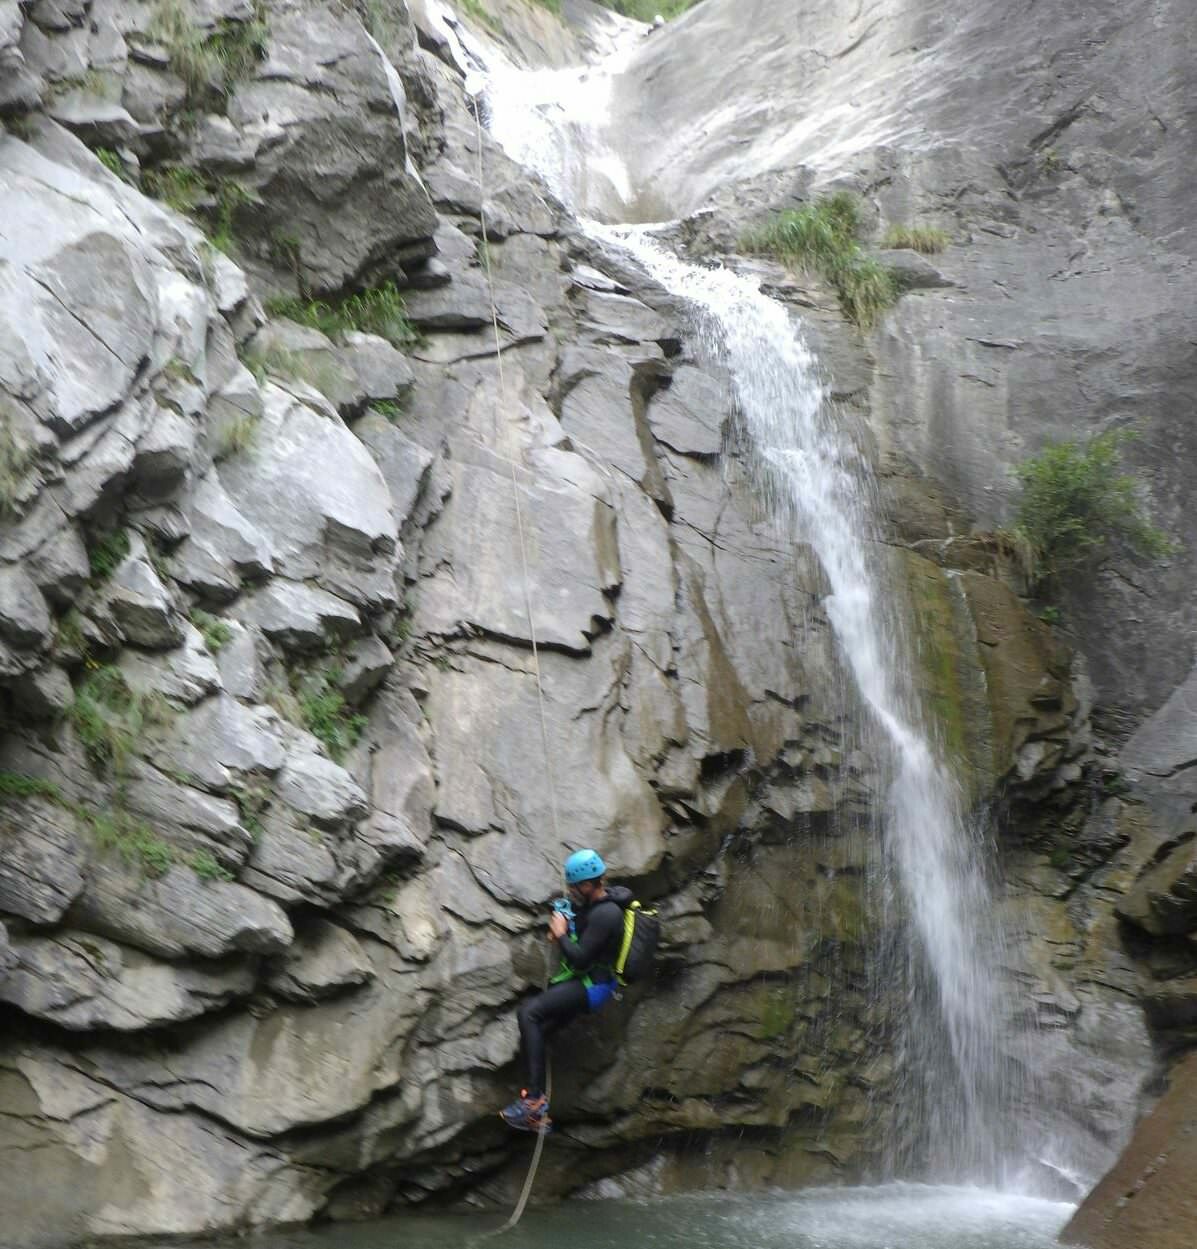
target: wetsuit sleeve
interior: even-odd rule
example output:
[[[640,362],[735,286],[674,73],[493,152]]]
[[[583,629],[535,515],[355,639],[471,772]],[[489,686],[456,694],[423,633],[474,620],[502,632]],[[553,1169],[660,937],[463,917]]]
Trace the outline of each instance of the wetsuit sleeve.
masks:
[[[571,941],[568,935],[559,939],[558,944],[563,961],[574,971],[585,973],[596,963],[609,960],[614,957],[610,951],[618,952],[624,924],[622,907],[613,902],[607,905],[597,905],[590,916],[583,934],[578,942]]]

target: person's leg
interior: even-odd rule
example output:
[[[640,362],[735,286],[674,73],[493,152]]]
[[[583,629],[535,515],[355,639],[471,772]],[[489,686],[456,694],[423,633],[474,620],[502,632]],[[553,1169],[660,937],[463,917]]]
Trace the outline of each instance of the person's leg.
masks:
[[[525,1096],[532,1100],[540,1098],[544,1092],[546,1069],[546,1037],[589,1009],[586,989],[580,980],[573,979],[553,986],[525,1001],[518,1010],[518,1021],[528,1078],[528,1084]]]

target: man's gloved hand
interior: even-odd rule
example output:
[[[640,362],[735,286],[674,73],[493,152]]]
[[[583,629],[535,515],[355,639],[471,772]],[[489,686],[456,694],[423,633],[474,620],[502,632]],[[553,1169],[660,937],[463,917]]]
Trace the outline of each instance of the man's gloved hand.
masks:
[[[551,915],[549,921],[549,927],[550,939],[555,941],[559,940],[567,934],[568,930],[568,921],[563,913],[555,910]]]

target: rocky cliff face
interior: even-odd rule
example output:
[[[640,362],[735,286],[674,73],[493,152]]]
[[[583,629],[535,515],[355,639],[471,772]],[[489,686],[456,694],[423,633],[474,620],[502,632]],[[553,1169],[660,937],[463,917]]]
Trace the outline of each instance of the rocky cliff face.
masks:
[[[0,170],[6,209],[0,240],[0,707],[0,976],[5,1225],[27,1246],[138,1232],[182,1232],[361,1214],[441,1199],[506,1197],[523,1170],[493,1113],[517,1082],[513,1003],[544,975],[540,916],[567,847],[591,843],[668,917],[661,981],[587,1027],[558,1083],[554,1112],[587,1152],[545,1160],[544,1195],[617,1174],[669,1187],[725,1175],[778,1184],[869,1171],[892,1113],[891,1002],[866,981],[876,762],[860,751],[812,556],[777,532],[743,483],[726,379],[694,350],[683,309],[579,233],[557,204],[485,140],[480,187],[475,126],[431,24],[401,5],[357,11],[308,1],[263,5],[22,5],[0,2]],[[1010,851],[1010,930],[1030,959],[1011,1016],[1067,1053],[1058,1090],[1097,1160],[1124,1135],[1151,1053],[1135,1003],[1143,978],[1110,910],[1170,836],[1155,809],[1099,792],[1116,765],[1094,754],[1084,664],[1020,602],[1017,571],[998,543],[952,536],[997,516],[978,476],[963,481],[934,430],[975,411],[976,474],[1013,445],[993,432],[1024,364],[1051,395],[1048,344],[1004,346],[991,267],[1076,241],[1033,190],[987,180],[970,200],[930,164],[886,150],[907,172],[877,186],[878,204],[954,205],[977,245],[951,251],[938,289],[910,296],[868,346],[841,321],[826,292],[777,272],[764,275],[810,316],[842,401],[869,407],[901,539],[895,575],[927,637],[926,697],[946,715],[977,802],[1000,795],[1026,818]],[[1192,639],[1179,637],[1150,680],[1097,681],[1107,721],[1130,724],[1153,706]],[[937,379],[935,358],[958,361],[968,325],[989,364],[981,407]],[[1152,746],[1155,721],[1137,735],[1139,768],[1181,774],[1185,761]],[[703,248],[730,242],[743,207],[687,227]],[[695,38],[729,6],[709,0],[664,39]],[[1168,427],[1149,395],[1170,376],[1143,359],[1144,407]],[[550,764],[544,762],[532,634],[538,639]]]

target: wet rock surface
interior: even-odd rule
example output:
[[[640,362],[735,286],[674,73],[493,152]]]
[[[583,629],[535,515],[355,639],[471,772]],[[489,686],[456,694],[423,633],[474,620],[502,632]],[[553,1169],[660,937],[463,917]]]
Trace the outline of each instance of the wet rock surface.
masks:
[[[567,848],[590,843],[667,917],[660,979],[573,1034],[553,1113],[587,1152],[545,1164],[545,1198],[653,1162],[656,1191],[720,1181],[779,1185],[853,1178],[876,1166],[895,1097],[894,1002],[867,983],[879,922],[869,808],[881,778],[859,744],[813,555],[770,524],[746,482],[727,379],[698,350],[687,312],[617,257],[579,238],[550,195],[485,140],[487,233],[462,83],[422,4],[373,29],[399,71],[389,76],[354,9],[271,0],[257,27],[247,5],[206,5],[198,28],[247,43],[236,81],[193,82],[147,6],[0,6],[0,171],[7,219],[0,240],[0,398],[5,476],[0,525],[0,959],[3,1218],[23,1249],[135,1233],[181,1234],[374,1213],[438,1199],[509,1200],[525,1168],[493,1114],[517,1083],[514,1005],[544,977],[540,918]],[[1159,404],[1162,342],[1131,368],[1123,352],[1144,303],[1116,297],[1098,271],[1112,257],[1140,283],[1156,272],[1167,204],[1147,183],[1171,167],[1172,137],[1135,154],[1138,211],[1108,124],[1084,109],[1067,124],[1108,166],[1119,203],[1101,212],[1090,159],[1045,168],[1052,142],[1018,135],[913,157],[898,143],[787,172],[785,184],[757,180],[693,236],[708,249],[819,178],[863,179],[883,215],[938,214],[971,243],[931,262],[898,255],[912,291],[869,340],[847,325],[826,293],[766,265],[759,272],[805,315],[837,400],[867,414],[895,535],[891,585],[926,639],[918,688],[940,722],[971,802],[1001,804],[1006,932],[1022,968],[1010,997],[1011,1035],[1051,1032],[1054,1114],[1067,1113],[1098,1171],[1125,1137],[1159,1036],[1182,1040],[1194,1023],[1186,697],[1168,694],[1192,660],[1185,626],[1147,680],[1120,666],[1150,623],[1180,618],[1182,567],[1149,595],[1117,569],[1103,578],[1113,612],[1149,596],[1142,624],[1096,653],[1101,613],[1068,644],[1027,607],[1017,564],[998,540],[964,533],[1004,519],[1002,463],[1053,429],[1087,428],[1075,395],[1129,381],[1156,423],[1141,446],[1171,523],[1184,454],[1155,457],[1173,405]],[[393,281],[417,333],[300,326],[270,297],[323,296],[326,308]],[[560,61],[609,38],[609,13],[567,31],[544,8],[499,0],[514,48],[538,42]],[[908,38],[910,22],[885,12],[845,41],[842,74],[855,69],[853,39]],[[709,41],[733,6],[708,0],[675,34]],[[199,176],[190,218],[168,206],[160,177]],[[724,181],[736,159],[713,137],[705,164]],[[1048,301],[1052,334],[1029,335],[1027,308]],[[1161,299],[1185,303],[1189,278],[1178,264]],[[493,268],[501,373],[484,262]],[[1134,728],[1126,753],[1130,790],[1112,750]],[[913,23],[944,58],[931,18]],[[1115,738],[1094,738],[1095,701]]]

